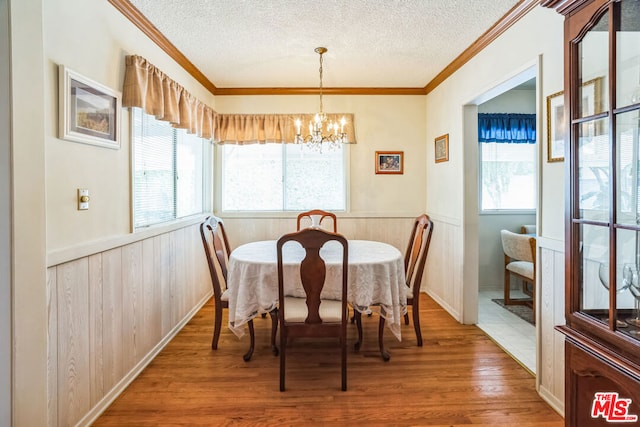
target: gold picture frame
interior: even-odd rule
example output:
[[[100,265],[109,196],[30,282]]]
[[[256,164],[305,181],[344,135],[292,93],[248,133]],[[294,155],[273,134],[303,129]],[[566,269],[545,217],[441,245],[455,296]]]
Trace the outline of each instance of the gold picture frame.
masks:
[[[449,160],[449,141],[448,134],[446,134],[435,138],[434,149],[435,147],[435,163],[445,162]]]
[[[567,135],[564,101],[564,90],[547,96],[547,162],[557,162],[564,161],[565,140]],[[586,117],[598,114],[602,112],[602,77],[597,77],[583,83],[580,89],[580,98],[581,117]],[[590,130],[599,135],[602,131],[599,121],[595,121]]]
[[[403,162],[403,151],[375,151],[375,174],[403,174],[404,167]]]
[[[547,97],[547,162],[559,162],[564,161],[564,149],[566,132],[565,128],[564,91],[560,91]]]

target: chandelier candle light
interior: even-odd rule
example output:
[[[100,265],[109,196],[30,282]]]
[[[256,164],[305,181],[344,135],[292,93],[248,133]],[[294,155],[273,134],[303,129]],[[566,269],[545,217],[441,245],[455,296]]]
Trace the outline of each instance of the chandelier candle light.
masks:
[[[296,129],[295,144],[304,144],[310,147],[321,151],[324,143],[328,144],[330,148],[335,148],[340,144],[348,144],[347,135],[344,130],[346,124],[346,120],[343,116],[339,122],[328,121],[327,116],[323,111],[323,54],[327,52],[327,48],[323,47],[317,47],[314,51],[320,55],[320,66],[319,70],[320,82],[319,88],[320,102],[320,110],[309,124],[309,134],[302,137],[301,130],[302,123],[300,119],[295,120]],[[323,135],[323,128],[325,128],[325,123],[327,135]]]

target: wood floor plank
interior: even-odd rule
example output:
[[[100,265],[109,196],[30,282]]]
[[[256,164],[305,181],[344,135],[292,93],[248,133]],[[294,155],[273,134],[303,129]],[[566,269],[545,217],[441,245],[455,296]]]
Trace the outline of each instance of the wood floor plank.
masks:
[[[279,359],[270,352],[270,319],[256,318],[256,350],[251,362],[243,362],[242,356],[248,346],[248,337],[239,340],[224,326],[217,351],[210,349],[213,320],[212,301],[202,308],[172,341],[110,407],[95,421],[94,426],[133,425],[139,426],[330,425],[383,425],[478,426],[561,427],[565,421],[535,392],[535,379],[475,326],[459,324],[426,295],[421,295],[421,313],[424,347],[417,347],[412,325],[402,325],[403,342],[399,342],[390,334],[385,335],[385,344],[392,354],[390,362],[383,362],[377,349],[377,317],[363,317],[364,342],[360,352],[348,351],[348,391],[340,391],[340,358],[337,343],[330,341],[318,342],[294,341],[287,352],[286,392],[279,392]],[[349,325],[349,344],[356,342],[355,325]]]

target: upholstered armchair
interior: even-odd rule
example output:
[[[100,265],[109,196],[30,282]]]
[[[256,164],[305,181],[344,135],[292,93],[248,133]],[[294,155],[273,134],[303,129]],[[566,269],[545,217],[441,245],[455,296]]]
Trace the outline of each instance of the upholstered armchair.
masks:
[[[507,230],[501,230],[501,236],[503,249],[505,257],[504,288],[504,305],[529,305],[535,311],[535,287],[536,265],[536,238],[529,235],[514,233]],[[511,298],[511,276],[521,279],[523,292],[531,298]]]

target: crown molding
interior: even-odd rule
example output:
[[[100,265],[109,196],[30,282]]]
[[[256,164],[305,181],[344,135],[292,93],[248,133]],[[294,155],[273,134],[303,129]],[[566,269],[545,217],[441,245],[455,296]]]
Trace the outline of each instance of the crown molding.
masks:
[[[484,33],[471,45],[457,57],[434,78],[425,87],[425,93],[429,93],[433,90],[491,43],[501,35],[514,24],[540,3],[540,0],[522,0],[517,4],[495,24]]]
[[[423,87],[414,88],[380,87],[382,88],[372,87],[324,87],[322,91],[323,95],[425,95],[425,91]],[[263,88],[258,87],[254,88],[217,88],[214,95],[311,95],[316,95],[320,93],[319,88],[315,87],[311,88],[307,87],[293,88]]]
[[[417,88],[380,88],[368,87],[323,88],[323,94],[340,95],[424,95],[429,93],[476,55],[536,6],[540,4],[541,0],[521,0],[495,24],[429,82],[425,87]],[[107,0],[119,11],[208,90],[214,95],[306,95],[319,93],[319,88],[218,88],[180,51],[128,0]],[[561,3],[573,3],[581,0],[543,0],[544,4],[554,5]]]
[[[216,88],[214,84],[180,51],[134,6],[127,0],[108,0],[109,2],[154,42],[208,90],[212,93],[215,93]]]

